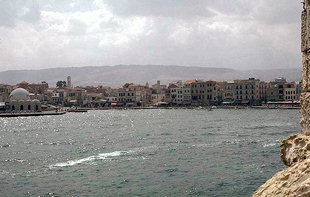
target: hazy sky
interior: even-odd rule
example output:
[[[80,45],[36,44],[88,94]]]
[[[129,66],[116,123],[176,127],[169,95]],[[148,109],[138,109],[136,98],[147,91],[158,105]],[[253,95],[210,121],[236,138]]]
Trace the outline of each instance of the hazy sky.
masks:
[[[153,64],[195,66],[224,67],[242,69],[282,68],[296,68],[301,66],[300,55],[300,14],[302,7],[300,1],[284,0],[124,0],[0,0],[0,70],[17,69],[31,69],[72,66],[93,66],[127,64]]]

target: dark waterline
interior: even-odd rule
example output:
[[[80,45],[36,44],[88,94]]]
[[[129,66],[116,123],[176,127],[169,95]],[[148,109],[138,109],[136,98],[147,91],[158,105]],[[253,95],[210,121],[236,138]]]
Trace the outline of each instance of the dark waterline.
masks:
[[[263,183],[276,172],[284,168],[279,156],[279,142],[289,135],[300,131],[298,110],[255,110],[251,109],[239,110],[187,110],[183,109],[169,110],[157,110],[91,111],[83,114],[71,113],[61,116],[6,118],[0,118],[0,196],[210,196],[231,197],[250,196],[257,187]]]

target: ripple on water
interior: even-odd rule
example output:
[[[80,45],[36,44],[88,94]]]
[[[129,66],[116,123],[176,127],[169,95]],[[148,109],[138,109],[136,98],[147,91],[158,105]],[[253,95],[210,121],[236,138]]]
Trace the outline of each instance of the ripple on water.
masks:
[[[279,156],[278,141],[286,137],[292,133],[300,130],[297,110],[280,111],[264,110],[213,110],[211,114],[205,110],[162,110],[125,110],[91,111],[85,114],[68,114],[61,116],[0,119],[0,158],[2,158],[0,176],[0,193],[9,196],[27,196],[46,196],[50,192],[55,192],[55,196],[71,196],[75,194],[82,196],[218,196],[224,197],[239,196],[250,196],[257,187],[268,179],[276,172],[284,168]],[[122,183],[123,179],[130,181]],[[12,146],[1,147],[7,144]]]

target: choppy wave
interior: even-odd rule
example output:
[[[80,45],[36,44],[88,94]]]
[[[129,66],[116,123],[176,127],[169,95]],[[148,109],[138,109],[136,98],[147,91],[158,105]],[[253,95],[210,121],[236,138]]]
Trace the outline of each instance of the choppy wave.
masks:
[[[119,156],[126,155],[132,152],[133,151],[114,151],[116,152],[104,153],[92,156],[85,158],[74,160],[70,160],[66,162],[57,163],[53,165],[50,165],[49,168],[66,167],[72,166],[89,162],[96,160],[103,160],[111,157],[115,157]]]

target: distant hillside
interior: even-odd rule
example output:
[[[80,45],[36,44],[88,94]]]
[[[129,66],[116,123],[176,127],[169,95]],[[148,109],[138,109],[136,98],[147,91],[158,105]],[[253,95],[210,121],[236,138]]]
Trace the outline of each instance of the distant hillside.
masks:
[[[281,69],[259,70],[237,70],[225,68],[197,67],[175,66],[145,65],[119,65],[117,66],[87,67],[49,68],[51,69],[31,70],[13,70],[0,72],[0,83],[12,84],[16,84],[24,80],[30,82],[37,82],[44,81],[48,82],[51,86],[55,86],[56,82],[60,80],[65,80],[67,76],[71,75],[73,85],[105,85],[114,87],[119,86],[127,82],[131,82],[144,84],[148,82],[151,84],[161,79],[162,83],[167,83],[176,80],[198,79],[223,81],[221,80],[245,79],[251,77],[253,77],[268,81],[278,77],[285,77],[289,81],[299,81],[301,78],[301,69]]]

